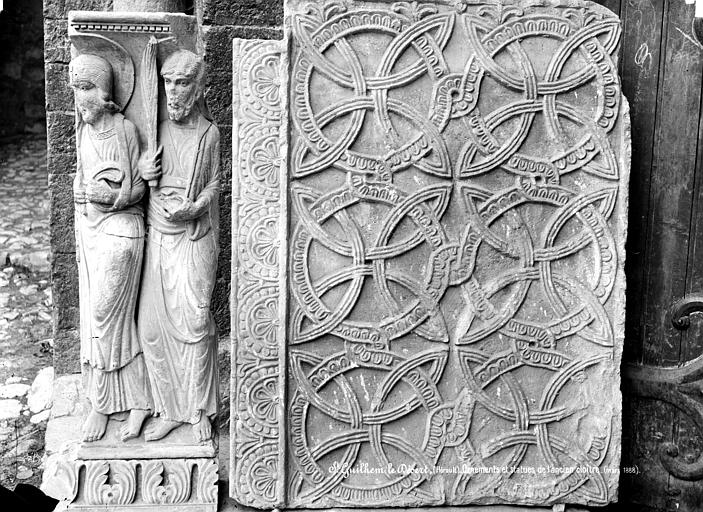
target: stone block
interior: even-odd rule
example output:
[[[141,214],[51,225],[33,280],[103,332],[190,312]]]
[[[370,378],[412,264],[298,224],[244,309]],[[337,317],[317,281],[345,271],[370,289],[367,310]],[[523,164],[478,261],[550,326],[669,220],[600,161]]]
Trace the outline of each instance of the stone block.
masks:
[[[45,63],[66,64],[71,60],[71,44],[68,38],[68,25],[64,19],[46,19],[44,22],[44,59]]]
[[[60,19],[66,17],[65,6],[65,0],[44,0],[43,5],[43,12],[45,20],[48,19]]]
[[[208,66],[208,69],[231,76],[232,61],[231,50],[231,46],[233,38],[252,39],[281,39],[283,36],[282,28],[277,27],[247,26],[241,25],[233,26],[202,26],[202,35],[205,46],[205,61]]]
[[[231,76],[231,72],[212,72],[208,74],[205,86],[205,96],[210,111],[213,116],[213,120],[220,126],[230,124],[232,119],[232,102],[231,93],[232,89]],[[221,139],[221,145],[226,146],[228,141]]]
[[[51,208],[50,215],[50,234],[51,246],[54,253],[65,254],[75,254],[74,212],[73,191],[73,185],[74,175],[68,174],[49,174],[49,195]]]
[[[72,443],[77,442],[81,430],[83,417],[79,416],[64,416],[51,419],[47,425],[47,429],[45,435],[45,447],[47,455],[52,455],[60,452]]]
[[[78,270],[75,254],[67,253],[54,253],[52,258],[51,265],[52,293],[55,303],[59,304],[63,307],[78,307]],[[59,325],[65,326],[59,318]]]
[[[19,400],[12,398],[14,399],[0,399],[0,421],[11,420],[15,420],[20,417],[22,410],[22,404]]]
[[[515,1],[508,9],[486,1],[461,5],[289,0],[285,7],[289,40],[283,42],[234,40],[234,141],[232,199],[232,326],[231,495],[241,504],[259,508],[426,507],[445,505],[605,506],[617,499],[621,429],[620,363],[624,337],[624,268],[630,155],[629,110],[616,72],[621,23],[611,11],[592,3]]]
[[[99,11],[108,11],[112,9],[112,0],[44,0],[44,17],[50,19],[65,19],[69,11],[76,10]]]
[[[47,170],[49,175],[69,175],[76,172],[75,151],[68,153],[47,152]]]
[[[226,191],[231,191],[232,159],[232,128],[230,124],[219,126],[220,130],[221,140],[220,154],[221,160],[221,190]],[[227,204],[226,210],[231,210],[231,204]]]
[[[69,253],[54,253],[52,256],[51,268],[52,280],[52,292],[54,307],[54,313],[55,325],[58,330],[77,327],[77,314],[73,312],[78,310],[78,279],[76,259],[75,254]]]
[[[54,387],[52,400],[53,404],[51,410],[51,420],[69,416],[81,418],[87,414],[89,410],[89,404],[83,395],[82,390],[82,378],[80,374],[70,374],[57,377],[54,381]],[[49,446],[53,447],[50,453],[58,452],[60,448],[60,443],[53,443],[49,444],[49,439],[47,436],[47,451],[49,451]],[[73,436],[77,436],[80,429],[73,429],[69,431]],[[55,421],[54,426],[61,425]],[[76,440],[79,438],[75,437],[71,440]]]
[[[75,155],[75,118],[73,114],[68,112],[47,112],[47,153],[52,154]],[[71,94],[69,89],[65,94]]]
[[[47,111],[60,111],[64,112],[74,110],[74,105],[73,94],[69,85],[68,65],[60,63],[47,63],[45,67],[45,81],[46,87],[45,91],[46,99],[45,105]]]
[[[203,0],[198,4],[202,14],[203,22],[207,24],[222,25],[263,26],[281,26],[283,18],[283,2],[279,0],[240,0],[236,2],[225,0]]]
[[[218,276],[213,293],[212,304],[214,317],[217,324],[218,333],[228,333],[230,329],[230,314],[229,307],[230,285],[229,275],[223,276],[218,272]],[[226,265],[230,262],[221,262]]]
[[[53,367],[47,367],[39,371],[33,382],[27,398],[27,404],[30,410],[34,415],[50,408],[52,404],[52,397],[55,372]]]
[[[78,326],[79,309],[72,307],[57,309],[54,313],[55,319],[55,324],[63,324],[60,329],[55,327],[54,334],[54,368],[58,375],[62,375],[80,372],[80,346],[77,327],[70,327],[64,324],[72,324]],[[56,317],[62,318],[64,322],[56,322]]]

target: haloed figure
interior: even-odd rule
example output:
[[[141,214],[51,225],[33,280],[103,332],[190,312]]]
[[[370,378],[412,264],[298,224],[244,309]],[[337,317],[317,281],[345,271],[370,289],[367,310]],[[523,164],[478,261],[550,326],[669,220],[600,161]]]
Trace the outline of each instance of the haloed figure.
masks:
[[[104,436],[109,415],[129,410],[129,418],[120,433],[123,440],[138,436],[144,421],[151,413],[152,405],[145,364],[137,334],[135,312],[143,254],[144,234],[143,208],[138,204],[146,189],[138,171],[139,147],[136,127],[119,113],[119,108],[112,100],[113,75],[110,63],[99,56],[83,54],[71,61],[70,74],[78,118],[76,138],[78,159],[77,172],[74,183],[75,223],[79,275],[81,359],[85,389],[92,407],[83,429],[83,441],[96,441]]]
[[[218,398],[216,328],[210,309],[211,297],[215,283],[218,249],[219,131],[203,114],[202,89],[203,63],[194,53],[182,50],[170,55],[161,68],[166,94],[169,119],[160,124],[158,133],[162,156],[155,155],[142,166],[143,180],[158,180],[158,184],[150,191],[147,219],[148,230],[147,245],[138,316],[138,328],[145,355],[153,390],[155,412],[161,417],[146,428],[145,440],[159,440],[181,424],[191,424],[197,441],[206,441],[212,437],[211,421],[217,411]]]

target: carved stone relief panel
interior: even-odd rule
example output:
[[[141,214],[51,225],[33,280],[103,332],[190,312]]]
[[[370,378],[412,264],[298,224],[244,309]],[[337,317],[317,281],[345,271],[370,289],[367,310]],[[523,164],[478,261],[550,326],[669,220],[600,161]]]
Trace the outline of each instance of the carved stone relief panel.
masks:
[[[624,252],[630,148],[628,111],[616,71],[621,24],[613,13],[595,4],[572,2],[541,7],[518,2],[474,4],[290,1],[286,7],[286,43],[235,41],[235,157],[233,307],[233,496],[246,505],[308,508],[460,505],[475,503],[580,504],[602,505],[616,499],[620,453],[620,368],[624,317]]]
[[[63,508],[93,510],[99,506],[109,506],[111,510],[160,510],[214,512],[217,508],[218,476],[216,433],[212,424],[218,412],[217,332],[210,306],[217,265],[219,231],[220,136],[203,98],[205,63],[194,51],[198,36],[195,17],[165,12],[107,12],[73,11],[68,15],[73,57],[69,66],[70,84],[75,98],[77,171],[73,183],[80,306],[80,359],[88,411],[80,435],[68,436],[44,476],[44,483],[62,490]],[[155,9],[165,2],[148,2]]]

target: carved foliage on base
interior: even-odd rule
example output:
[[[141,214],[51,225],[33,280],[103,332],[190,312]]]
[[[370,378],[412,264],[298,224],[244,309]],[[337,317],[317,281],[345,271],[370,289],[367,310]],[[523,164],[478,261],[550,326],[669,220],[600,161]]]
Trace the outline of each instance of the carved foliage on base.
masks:
[[[218,470],[216,459],[165,459],[163,460],[127,460],[63,461],[58,464],[55,477],[65,482],[64,488],[70,489],[70,493],[62,498],[71,504],[71,508],[111,505],[119,505],[128,508],[172,504],[213,505],[211,511],[216,511]]]
[[[285,333],[280,317],[283,310],[280,306],[285,257],[281,255],[280,235],[285,226],[281,184],[285,182],[283,138],[281,131],[281,49],[277,42],[234,40],[234,110],[239,132],[235,132],[235,170],[233,174],[233,281],[237,282],[233,309],[233,371],[234,383],[232,411],[232,496],[243,504],[260,507],[276,507],[281,501],[282,455],[281,424],[283,420],[282,377],[279,367],[279,359],[285,353],[280,349]]]
[[[136,476],[136,464],[131,461],[113,460],[115,461],[98,461],[87,463],[85,467],[85,476],[84,497],[86,504],[104,505],[127,505],[134,501],[137,487]]]

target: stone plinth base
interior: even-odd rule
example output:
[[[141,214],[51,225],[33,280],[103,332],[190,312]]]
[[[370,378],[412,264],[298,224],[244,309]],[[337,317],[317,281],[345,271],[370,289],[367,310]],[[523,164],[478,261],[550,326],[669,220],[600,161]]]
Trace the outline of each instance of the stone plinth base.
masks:
[[[89,408],[81,391],[80,376],[64,376],[55,381],[54,404],[46,435],[47,458],[43,476],[42,489],[46,494],[63,501],[56,510],[72,510],[122,512],[136,511],[145,512],[216,512],[218,508],[218,466],[216,445],[213,441],[198,443],[194,440],[191,425],[181,426],[160,441],[146,442],[142,437],[123,442],[119,438],[119,430],[124,423],[122,418],[110,419],[104,436],[99,442],[81,443],[80,438],[83,419]]]
[[[143,511],[196,512],[217,512],[217,486],[218,474],[216,461],[211,458],[179,458],[175,459],[97,460],[63,460],[57,462],[53,476],[67,493],[62,497],[66,503],[65,510],[94,510],[98,507],[117,512],[136,510]]]

